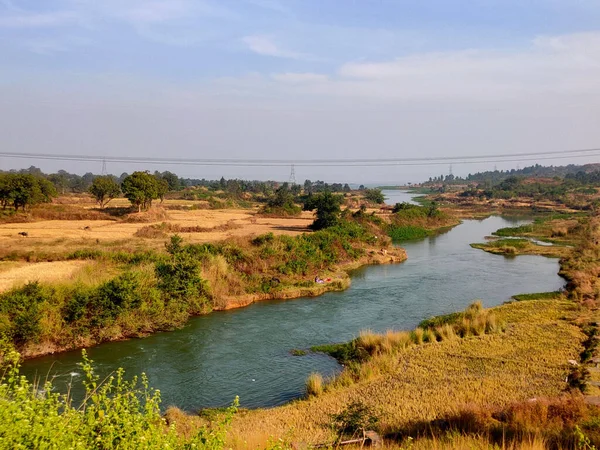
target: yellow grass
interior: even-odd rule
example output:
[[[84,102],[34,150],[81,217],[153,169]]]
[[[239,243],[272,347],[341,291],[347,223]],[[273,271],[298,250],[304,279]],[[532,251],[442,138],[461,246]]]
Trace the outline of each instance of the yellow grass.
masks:
[[[84,261],[59,261],[55,262],[23,263],[14,266],[5,270],[0,271],[0,292],[4,292],[13,288],[21,286],[29,282],[38,281],[42,282],[69,281],[73,281],[78,272],[79,272],[91,263]]]
[[[178,232],[188,243],[214,242],[234,238],[249,237],[271,232],[278,235],[296,235],[310,231],[308,227],[314,218],[311,212],[304,212],[298,218],[258,218],[253,210],[168,210],[167,219],[157,216],[156,221],[144,222],[129,222],[122,220],[48,220],[25,223],[16,223],[0,224],[0,257],[4,257],[12,252],[20,255],[31,253],[31,258],[38,258],[42,252],[46,255],[55,256],[81,248],[97,248],[115,243],[119,246],[129,249],[162,249],[166,237],[159,235],[154,239],[136,237],[136,233],[141,229],[150,225],[159,225],[164,222],[175,228],[191,228],[214,229],[214,231],[198,232]],[[19,236],[19,232],[27,232],[27,237]]]
[[[249,411],[240,414],[234,421],[231,442],[235,447],[244,447],[243,442],[252,443],[267,435],[277,438],[286,436],[295,441],[314,443],[329,441],[332,437],[325,425],[329,422],[328,414],[337,413],[352,401],[361,401],[377,410],[383,432],[393,432],[413,421],[431,420],[453,412],[467,404],[499,406],[534,397],[557,395],[566,388],[565,378],[568,371],[567,359],[576,359],[583,339],[580,329],[563,319],[576,316],[574,303],[558,300],[533,301],[510,303],[493,309],[498,320],[508,323],[505,333],[447,340],[408,347],[393,354],[383,354],[372,358],[361,366],[361,376],[358,382],[346,382],[343,374],[326,388],[322,395],[274,409]]]

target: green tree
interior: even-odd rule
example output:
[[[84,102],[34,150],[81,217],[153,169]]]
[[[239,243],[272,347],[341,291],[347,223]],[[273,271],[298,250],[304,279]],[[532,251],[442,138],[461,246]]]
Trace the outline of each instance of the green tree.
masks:
[[[108,202],[119,195],[121,191],[119,186],[112,176],[99,176],[94,179],[88,191],[95,199],[102,209],[109,203]]]
[[[366,189],[364,192],[365,199],[371,202],[375,203],[380,204],[384,203],[385,199],[383,194],[381,190],[379,189]]]
[[[343,201],[343,197],[340,195],[335,195],[328,191],[309,197],[304,206],[304,210],[316,210],[316,220],[311,224],[310,229],[317,230],[337,225],[339,222],[341,211],[340,207]]]
[[[17,210],[21,207],[24,211],[26,207],[41,203],[46,203],[51,202],[52,198],[57,196],[56,190],[51,182],[44,178],[26,173],[9,173],[0,175],[0,201],[4,207],[11,205]]]
[[[158,178],[156,179],[157,187],[157,197],[160,199],[161,203],[164,201],[164,196],[168,193],[170,189],[169,184],[167,180],[163,178]]]
[[[181,189],[182,187],[181,181],[179,177],[175,174],[169,171],[165,171],[160,174],[160,178],[164,179],[168,183],[168,187],[169,191],[176,191]]]
[[[146,172],[136,171],[124,179],[121,185],[121,189],[126,198],[130,201],[133,206],[137,206],[139,211],[147,209],[151,206],[152,200],[158,198],[159,192],[158,180],[152,175]]]
[[[155,268],[155,272],[158,279],[158,287],[171,299],[186,303],[188,307],[188,311],[193,314],[201,312],[206,302],[209,295],[207,283],[200,277],[200,265],[198,260],[190,255],[185,249],[182,244],[183,240],[179,235],[173,235],[170,241],[166,245],[167,252],[171,255],[169,260],[163,261],[156,264]]]
[[[293,195],[288,183],[283,183],[267,201],[264,211],[266,213],[280,213],[286,215],[297,215],[301,213],[301,208],[295,204]]]

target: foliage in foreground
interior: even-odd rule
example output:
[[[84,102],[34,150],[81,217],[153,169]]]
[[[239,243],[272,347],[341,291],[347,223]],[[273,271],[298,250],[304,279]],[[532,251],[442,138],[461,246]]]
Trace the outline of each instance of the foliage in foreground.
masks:
[[[81,366],[84,373],[85,398],[80,405],[74,405],[70,397],[52,392],[52,383],[48,381],[42,387],[30,382],[19,373],[19,354],[13,351],[7,354],[8,367],[0,381],[0,448],[88,449],[219,449],[223,447],[226,432],[237,407],[237,399],[222,420],[211,428],[199,427],[192,437],[185,438],[178,435],[174,425],[168,426],[160,413],[160,391],[149,388],[147,378],[142,374],[140,383],[135,376],[130,382],[125,379],[123,369],[117,370],[115,374],[101,383],[84,351]]]

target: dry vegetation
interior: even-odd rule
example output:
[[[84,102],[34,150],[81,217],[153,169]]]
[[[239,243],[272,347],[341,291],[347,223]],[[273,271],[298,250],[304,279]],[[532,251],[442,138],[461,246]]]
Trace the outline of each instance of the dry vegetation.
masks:
[[[28,263],[0,262],[0,292],[2,292],[25,284],[29,282],[38,281],[48,283],[48,282],[65,281],[72,282],[76,279],[75,276],[81,269],[91,263],[84,261],[59,261],[55,262],[46,262],[27,264]]]
[[[169,210],[154,208],[146,212],[130,214],[125,220],[95,221],[59,220],[0,225],[0,242],[8,243],[0,249],[0,258],[11,265],[0,272],[0,289],[13,289],[3,294],[0,315],[0,329],[12,336],[23,356],[28,357],[92,345],[102,342],[146,335],[152,332],[181,326],[190,316],[218,310],[242,307],[259,300],[292,298],[319,295],[325,292],[345,289],[351,284],[347,271],[365,264],[400,262],[407,258],[404,250],[391,247],[382,221],[374,216],[347,217],[339,226],[313,233],[306,228],[311,219],[258,219],[250,211]],[[82,283],[72,274],[79,266],[95,268],[101,275],[110,273],[113,279],[95,283]],[[166,254],[165,243],[178,234],[186,244],[180,256]],[[171,260],[185,265],[186,269],[158,273]],[[195,284],[198,289],[183,299],[180,294]],[[316,284],[316,274],[326,282]],[[20,237],[16,230],[22,230],[28,235]],[[27,282],[42,282],[28,288]],[[11,308],[13,304],[33,306]],[[173,282],[173,276],[184,276]]]
[[[487,311],[476,304],[465,312],[428,320],[411,332],[393,331],[380,335],[365,331],[351,343],[327,348],[344,349],[346,367],[340,375],[329,381],[314,373],[307,381],[307,398],[275,409],[244,411],[236,416],[227,443],[235,448],[264,448],[292,442],[313,443],[332,442],[331,416],[356,401],[373,409],[379,418],[379,431],[387,437],[388,448],[439,449],[488,448],[493,442],[504,448],[575,448],[575,424],[581,425],[585,433],[596,437],[598,414],[583,404],[583,396],[567,394],[573,370],[568,360],[579,360],[583,344],[591,339],[582,330],[596,319],[595,306],[600,295],[600,220],[559,217],[537,221],[529,228],[500,230],[498,235],[545,239],[556,244],[550,247],[533,244],[528,240],[498,240],[482,244],[485,250],[508,254],[535,253],[561,257],[561,274],[569,280],[568,294],[507,304]],[[305,232],[313,217],[309,212],[292,219],[258,218],[253,210],[215,210],[187,207],[186,201],[168,202],[148,213],[121,215],[118,200],[107,212],[87,210],[85,202],[58,205],[62,215],[54,216],[44,207],[31,214],[24,223],[0,224],[0,287],[38,279],[50,283],[50,288],[65,298],[73,285],[96,290],[124,271],[135,272],[143,297],[157,304],[155,262],[160,261],[165,238],[174,233],[181,234],[202,262],[200,275],[210,288],[211,308],[220,309],[243,306],[260,299],[317,295],[330,289],[344,289],[350,282],[345,270],[363,264],[399,261],[406,257],[402,250],[392,251],[378,224],[381,220],[365,214],[355,216],[378,241],[357,241],[352,248],[333,242],[342,257],[334,261],[316,260],[305,266],[306,258],[295,256],[317,244],[330,249],[331,241],[314,242],[293,237]],[[50,307],[41,324],[45,337],[27,351],[32,355],[156,331],[158,325],[138,311],[128,312],[96,336],[71,334],[61,326],[62,305]],[[427,216],[413,212],[395,217],[395,225],[410,235],[416,227],[428,231],[458,223],[455,217],[441,212]],[[172,407],[165,418],[183,434],[191,433],[205,420],[186,415]],[[53,336],[67,336],[70,345],[50,345]],[[322,286],[313,282],[314,272],[332,281]],[[57,261],[34,265],[23,261]],[[164,315],[164,309],[157,308],[154,318]],[[181,324],[187,315],[175,317]]]
[[[565,300],[540,301],[517,302],[492,309],[497,320],[507,324],[506,332],[456,339],[450,339],[408,346],[395,346],[393,351],[377,353],[356,368],[345,369],[340,376],[326,384],[323,394],[276,409],[249,411],[239,415],[234,422],[231,443],[234,447],[253,448],[264,446],[267,436],[286,437],[291,440],[313,443],[324,442],[332,439],[328,414],[339,412],[350,402],[359,401],[374,408],[379,414],[381,431],[385,434],[401,433],[418,423],[431,421],[457,413],[470,404],[484,408],[503,407],[515,402],[537,397],[558,395],[567,388],[565,379],[569,371],[568,359],[577,359],[584,336],[580,329],[568,321],[577,315],[579,307]]]

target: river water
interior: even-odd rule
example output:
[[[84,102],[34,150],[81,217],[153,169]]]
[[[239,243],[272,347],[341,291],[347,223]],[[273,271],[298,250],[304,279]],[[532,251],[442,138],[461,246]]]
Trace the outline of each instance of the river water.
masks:
[[[482,221],[468,220],[444,234],[418,241],[401,243],[408,253],[408,260],[401,264],[365,267],[352,273],[352,287],[344,292],[329,293],[316,298],[261,302],[242,309],[214,313],[192,319],[185,328],[173,332],[156,334],[146,338],[104,344],[87,350],[102,378],[121,366],[131,375],[146,372],[152,386],[161,390],[164,406],[175,405],[190,412],[205,407],[229,405],[237,394],[243,407],[265,407],[279,405],[302,395],[305,380],[311,372],[317,371],[326,376],[338,372],[341,368],[332,358],[319,354],[291,356],[290,349],[308,349],[311,345],[346,341],[354,337],[362,330],[411,329],[423,318],[463,309],[475,299],[481,299],[486,307],[498,305],[515,294],[559,290],[565,283],[558,275],[558,261],[537,256],[505,257],[470,248],[469,243],[478,242],[498,228],[523,224],[525,220],[491,217]],[[27,376],[54,376],[57,389],[64,389],[69,382],[73,383],[75,397],[81,380],[81,371],[77,365],[81,357],[80,350],[26,361],[22,370]],[[406,201],[410,195],[395,197],[387,202]]]

